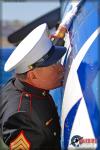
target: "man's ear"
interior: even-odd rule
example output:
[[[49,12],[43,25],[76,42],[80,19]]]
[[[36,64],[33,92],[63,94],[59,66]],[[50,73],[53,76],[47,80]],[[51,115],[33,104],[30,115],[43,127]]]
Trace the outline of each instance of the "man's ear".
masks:
[[[36,79],[36,77],[33,70],[31,70],[27,72],[27,78],[32,81],[34,79]]]

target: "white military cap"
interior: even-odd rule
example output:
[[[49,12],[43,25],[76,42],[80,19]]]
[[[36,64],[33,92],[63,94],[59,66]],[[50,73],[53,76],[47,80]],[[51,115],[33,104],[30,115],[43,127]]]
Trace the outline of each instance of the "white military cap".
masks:
[[[10,71],[14,69],[15,69],[16,73],[20,74],[23,73],[24,73],[36,67],[39,67],[48,66],[55,63],[63,56],[66,51],[66,48],[62,46],[54,46],[48,36],[48,28],[46,23],[40,25],[32,31],[32,32],[28,34],[16,48],[12,53],[5,64],[4,69],[6,71]]]

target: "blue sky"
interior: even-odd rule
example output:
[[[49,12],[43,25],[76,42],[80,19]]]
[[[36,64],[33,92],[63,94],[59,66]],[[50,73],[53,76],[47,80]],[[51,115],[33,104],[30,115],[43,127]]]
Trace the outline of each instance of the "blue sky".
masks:
[[[48,12],[58,7],[59,7],[60,3],[56,1],[53,2],[47,1],[48,2],[44,1],[35,2],[37,1],[33,2],[3,2],[2,5],[2,19],[5,20],[10,20],[8,21],[16,20],[20,20],[26,22],[32,21],[33,20],[39,17],[47,12]]]

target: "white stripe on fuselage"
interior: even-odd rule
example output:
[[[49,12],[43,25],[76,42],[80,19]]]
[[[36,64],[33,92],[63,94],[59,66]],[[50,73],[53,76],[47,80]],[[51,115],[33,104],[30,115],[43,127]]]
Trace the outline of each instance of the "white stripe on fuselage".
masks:
[[[68,75],[67,82],[66,82],[64,94],[62,108],[62,116],[61,120],[62,132],[62,137],[63,135],[64,123],[65,119],[72,107],[76,104],[79,99],[83,97],[83,94],[82,93],[80,84],[77,73],[77,69],[78,69],[84,57],[92,44],[100,33],[100,27],[98,27],[92,34],[84,44],[79,51],[77,55],[73,61]],[[88,119],[90,122],[89,116]],[[85,98],[81,99],[84,100],[84,99]],[[87,108],[86,109],[87,111]]]

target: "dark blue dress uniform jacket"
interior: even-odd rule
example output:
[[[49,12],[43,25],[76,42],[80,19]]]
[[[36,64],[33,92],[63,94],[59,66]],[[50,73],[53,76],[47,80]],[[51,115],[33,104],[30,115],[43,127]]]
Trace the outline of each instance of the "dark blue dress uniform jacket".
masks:
[[[42,90],[37,88],[35,88],[30,85],[20,81],[17,79],[13,78],[5,85],[1,91],[0,108],[0,123],[4,142],[9,146],[11,150],[60,150],[60,131],[59,118],[57,112],[56,107],[52,98],[49,94],[49,91]]]

